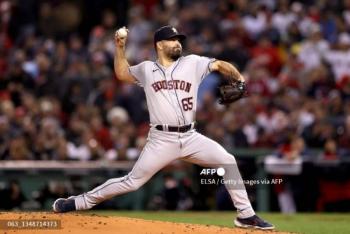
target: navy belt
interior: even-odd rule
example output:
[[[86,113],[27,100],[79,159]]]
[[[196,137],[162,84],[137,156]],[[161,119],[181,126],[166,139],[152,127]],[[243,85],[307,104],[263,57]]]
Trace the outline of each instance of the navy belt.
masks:
[[[156,129],[161,131],[178,132],[183,133],[188,131],[194,128],[194,124],[195,123],[181,126],[172,126],[156,125],[155,127]]]

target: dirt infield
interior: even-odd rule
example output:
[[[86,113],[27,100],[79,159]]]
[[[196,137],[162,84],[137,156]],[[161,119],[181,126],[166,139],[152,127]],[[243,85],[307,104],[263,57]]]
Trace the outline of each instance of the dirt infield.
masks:
[[[68,214],[56,214],[48,212],[0,212],[0,233],[2,234],[19,233],[58,234],[102,234],[106,233],[121,234],[187,234],[260,234],[282,234],[282,232],[273,232],[246,230],[234,228],[227,228],[215,226],[166,222],[158,221],[153,221],[140,219],[120,217],[113,217],[94,215],[70,213]],[[61,225],[60,229],[55,229],[52,227]],[[24,229],[24,226],[30,227],[33,229]],[[39,228],[48,228],[44,230]]]

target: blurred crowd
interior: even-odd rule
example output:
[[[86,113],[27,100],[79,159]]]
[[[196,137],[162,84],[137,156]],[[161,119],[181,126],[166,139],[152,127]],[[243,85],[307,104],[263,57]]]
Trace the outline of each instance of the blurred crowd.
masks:
[[[188,36],[184,46],[186,54],[198,54],[228,61],[236,65],[246,78],[249,97],[227,107],[217,104],[217,86],[226,79],[214,73],[205,79],[200,89],[197,115],[198,131],[217,141],[227,148],[270,148],[291,151],[293,147],[323,149],[322,157],[333,159],[350,156],[350,0],[325,1],[259,0],[252,1],[242,0],[194,1],[187,0],[117,1],[92,1],[89,7],[81,1],[20,1],[0,0],[0,160],[136,160],[146,141],[148,128],[148,113],[143,91],[139,86],[120,83],[116,79],[113,71],[114,31],[125,24],[130,29],[126,54],[131,65],[148,59],[154,60],[153,33],[160,26],[171,24]],[[94,11],[91,19],[87,16]]]

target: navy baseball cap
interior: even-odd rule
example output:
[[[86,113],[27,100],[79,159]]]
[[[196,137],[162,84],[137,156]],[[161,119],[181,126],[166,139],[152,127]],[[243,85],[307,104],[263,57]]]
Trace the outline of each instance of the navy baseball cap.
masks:
[[[186,39],[186,36],[182,34],[179,34],[176,28],[168,25],[166,26],[164,26],[156,30],[155,34],[154,35],[154,45],[159,41],[166,40],[174,38],[178,38],[180,41],[180,42]]]

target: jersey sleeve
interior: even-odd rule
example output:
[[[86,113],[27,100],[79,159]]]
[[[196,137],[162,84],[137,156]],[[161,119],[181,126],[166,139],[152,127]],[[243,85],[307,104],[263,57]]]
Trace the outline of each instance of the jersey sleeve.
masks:
[[[200,82],[211,72],[210,69],[210,64],[216,60],[215,58],[211,58],[203,56],[192,55],[196,62],[196,74],[199,81]]]
[[[137,84],[143,87],[144,87],[146,79],[146,67],[147,63],[146,62],[142,62],[142,63],[132,66],[129,67],[129,71],[131,75],[135,77],[136,81]]]

